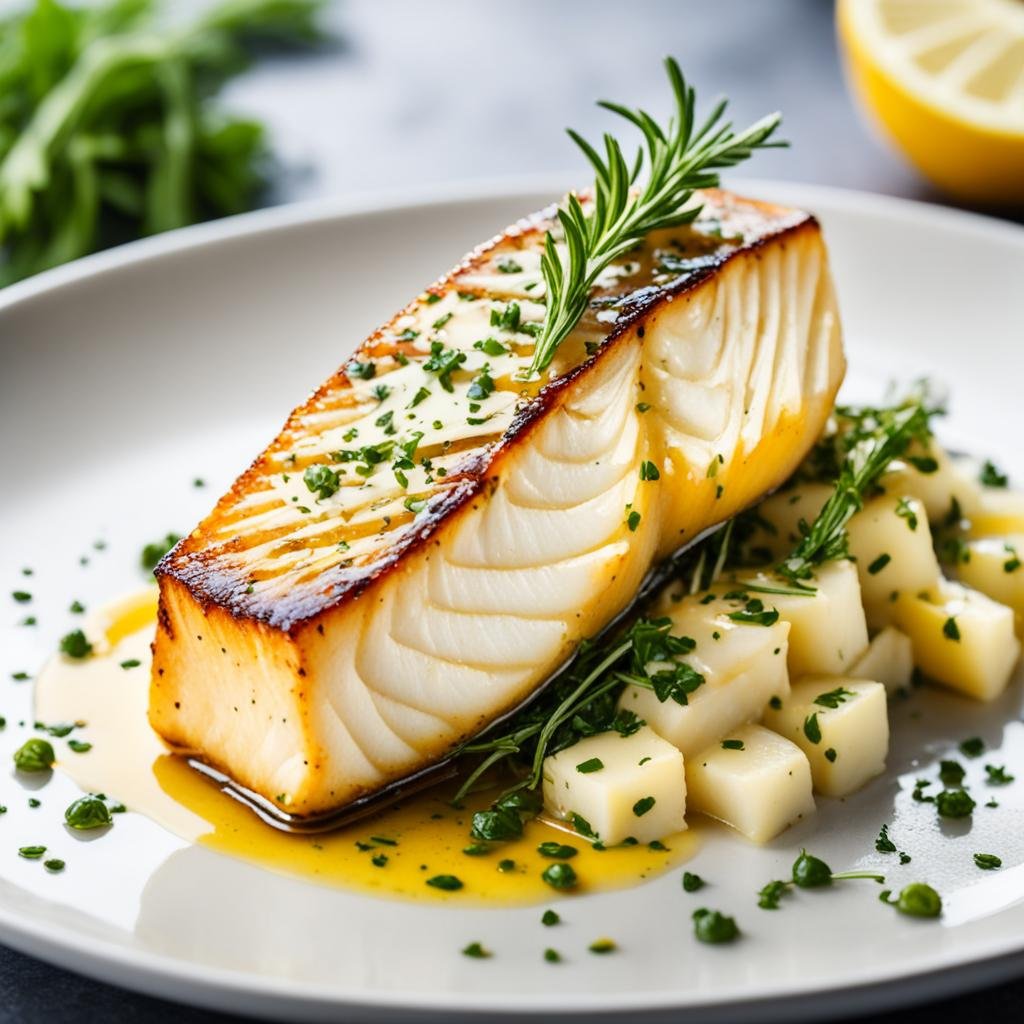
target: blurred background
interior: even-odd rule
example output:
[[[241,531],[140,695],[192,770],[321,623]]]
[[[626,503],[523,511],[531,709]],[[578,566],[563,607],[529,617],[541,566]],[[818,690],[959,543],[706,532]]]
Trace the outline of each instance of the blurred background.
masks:
[[[1024,203],[1024,6],[1019,0],[668,0],[346,0],[318,3],[307,0],[117,0],[65,7],[54,0],[0,1],[0,286],[99,248],[203,219],[281,203],[540,174],[569,186],[586,184],[587,168],[563,130],[568,124],[595,139],[613,120],[593,105],[602,96],[666,113],[662,56],[674,53],[704,100],[728,93],[737,124],[779,108],[791,148],[760,154],[742,174],[825,184],[971,208],[1020,221]],[[214,1021],[227,1019],[165,1004],[68,974],[0,947],[0,1020]],[[1024,988],[1019,984],[945,1003],[945,1013],[1016,1020]],[[874,1018],[879,1023],[933,1020],[933,1008]]]
[[[666,98],[660,58],[672,52],[706,101],[727,93],[738,124],[780,108],[791,148],[759,156],[743,173],[821,183],[977,208],[1019,220],[1024,206],[1024,5],[1018,0],[685,0],[517,0],[513,3],[471,0],[105,0],[66,7],[53,0],[0,1],[0,280],[6,284],[94,249],[198,220],[276,203],[525,175],[553,174],[567,186],[586,183],[586,167],[562,130],[569,124],[593,139],[613,120],[593,103],[606,95],[663,114]]]

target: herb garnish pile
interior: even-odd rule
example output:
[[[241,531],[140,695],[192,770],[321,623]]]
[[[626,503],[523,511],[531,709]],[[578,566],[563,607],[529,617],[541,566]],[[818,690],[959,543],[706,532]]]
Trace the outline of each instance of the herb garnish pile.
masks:
[[[308,45],[320,38],[315,19],[322,0],[225,0],[185,26],[174,20],[170,0],[112,0],[72,7],[53,0],[37,0],[28,11],[0,19],[0,251],[0,286],[117,242],[249,209],[266,183],[267,149],[262,124],[226,115],[211,102],[220,86],[245,68],[256,47]]]

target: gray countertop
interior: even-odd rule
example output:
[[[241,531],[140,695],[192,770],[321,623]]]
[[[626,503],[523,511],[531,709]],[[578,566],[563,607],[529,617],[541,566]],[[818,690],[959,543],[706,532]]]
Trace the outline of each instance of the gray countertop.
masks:
[[[329,11],[340,41],[316,53],[266,61],[230,87],[225,99],[236,109],[267,121],[282,165],[272,199],[279,202],[386,189],[402,190],[455,181],[564,171],[566,186],[586,180],[586,171],[562,129],[569,123],[592,137],[608,127],[610,117],[593,107],[595,97],[612,96],[663,113],[665,94],[661,57],[672,52],[705,96],[728,92],[738,123],[779,107],[785,114],[784,132],[793,148],[759,155],[749,174],[847,187],[938,202],[943,200],[900,159],[870,133],[846,96],[834,41],[832,4],[824,0],[571,0],[437,0],[350,0]],[[0,947],[0,1021],[103,1021],[195,1024],[233,1019],[139,996],[70,974]],[[1019,1020],[1024,981],[930,1007],[871,1018],[878,1024],[913,1024],[940,1019]]]

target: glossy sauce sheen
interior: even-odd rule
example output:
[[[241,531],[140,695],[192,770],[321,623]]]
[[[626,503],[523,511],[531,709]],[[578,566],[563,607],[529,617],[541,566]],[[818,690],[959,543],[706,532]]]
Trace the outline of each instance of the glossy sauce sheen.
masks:
[[[557,861],[539,855],[537,845],[550,840],[578,849],[570,862],[580,879],[574,893],[634,885],[687,859],[695,852],[699,840],[691,830],[665,839],[666,852],[636,845],[595,851],[581,838],[541,819],[527,823],[523,839],[493,845],[485,856],[469,856],[461,851],[473,842],[468,832],[473,811],[486,807],[494,793],[477,793],[461,811],[449,806],[450,786],[431,789],[377,815],[331,833],[305,837],[276,831],[193,769],[152,731],[146,719],[149,649],[156,609],[156,590],[149,590],[111,605],[92,619],[89,630],[97,654],[81,663],[57,656],[41,672],[36,689],[36,717],[44,722],[85,721],[75,736],[94,745],[86,754],[68,754],[57,766],[87,791],[106,793],[185,839],[275,870],[312,881],[401,898],[483,904],[533,903],[554,898],[558,894],[540,878],[544,869]],[[451,893],[425,884],[435,875],[456,875],[465,886]],[[514,859],[514,869],[498,870],[500,860]],[[124,670],[121,664],[134,658],[141,665]]]

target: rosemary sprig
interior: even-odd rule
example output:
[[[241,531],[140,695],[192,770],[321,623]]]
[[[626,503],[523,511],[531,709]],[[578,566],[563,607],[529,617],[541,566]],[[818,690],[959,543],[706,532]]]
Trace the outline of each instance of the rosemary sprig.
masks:
[[[922,396],[907,399],[897,406],[886,408],[836,407],[838,428],[810,458],[837,464],[834,490],[812,524],[801,523],[802,538],[791,555],[776,567],[776,573],[797,587],[811,589],[806,582],[812,576],[814,568],[821,563],[846,557],[848,539],[846,525],[855,513],[861,510],[865,497],[874,487],[890,463],[904,454],[914,439],[927,443],[930,433],[930,418],[937,410],[927,408]]]
[[[585,212],[578,198],[572,193],[557,214],[564,234],[564,246],[559,247],[549,231],[541,263],[546,289],[547,313],[529,371],[530,375],[540,374],[548,367],[558,348],[585,312],[590,292],[601,272],[651,231],[694,221],[702,206],[689,204],[695,190],[719,185],[719,170],[745,161],[757,149],[787,145],[779,141],[769,141],[782,119],[776,112],[736,134],[730,122],[722,122],[728,100],[721,99],[701,126],[695,130],[695,94],[673,58],[666,58],[665,65],[675,99],[675,114],[664,128],[647,112],[604,100],[599,105],[626,119],[641,131],[644,140],[630,168],[619,143],[611,134],[604,134],[604,156],[572,128],[567,132],[596,171],[589,212]],[[648,165],[647,184],[634,188],[645,159]]]

